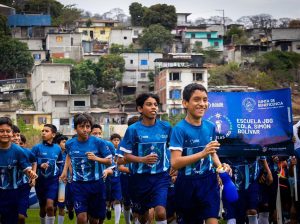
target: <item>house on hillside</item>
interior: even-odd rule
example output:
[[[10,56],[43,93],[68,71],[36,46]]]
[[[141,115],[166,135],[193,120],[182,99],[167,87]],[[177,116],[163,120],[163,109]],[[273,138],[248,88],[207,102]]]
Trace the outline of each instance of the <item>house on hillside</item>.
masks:
[[[193,82],[199,83],[207,88],[208,84],[208,68],[203,67],[203,63],[204,59],[202,54],[172,54],[167,58],[161,58],[155,60],[156,66],[156,73],[154,83],[154,92],[159,95],[161,103],[161,111],[166,113],[169,115],[175,115],[183,113],[182,100],[182,92],[185,86]]]
[[[272,41],[273,49],[279,50],[282,51],[286,51],[291,52],[300,53],[300,28],[276,28],[272,29]]]
[[[46,50],[50,52],[51,59],[52,58],[68,58],[72,59],[76,61],[80,61],[83,57],[82,44],[82,37],[81,33],[65,32],[55,32],[51,33],[48,33],[46,37]]]
[[[138,94],[149,91],[149,83],[148,72],[154,72],[155,69],[154,60],[162,57],[162,53],[142,52],[143,51],[135,53],[125,53],[121,54],[125,61],[125,71],[123,75],[122,81],[117,83],[117,87],[121,93],[125,95],[132,94]]]
[[[140,35],[142,35],[143,29],[145,28],[141,27],[129,27],[127,28],[114,28],[111,30],[111,34],[109,40],[109,45],[116,44],[123,45],[124,47],[128,47],[132,44],[135,44]]]
[[[52,123],[58,127],[59,131],[67,135],[73,135],[73,115],[79,112],[89,111],[90,107],[90,94],[71,94],[70,75],[71,65],[61,64],[42,63],[39,65],[35,66],[32,74],[32,78],[31,89],[32,97],[36,110],[46,113],[51,113],[52,117]]]

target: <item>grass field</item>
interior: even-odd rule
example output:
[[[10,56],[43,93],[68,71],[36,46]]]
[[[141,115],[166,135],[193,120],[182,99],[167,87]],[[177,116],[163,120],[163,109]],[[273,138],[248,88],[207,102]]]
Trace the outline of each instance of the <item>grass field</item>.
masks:
[[[26,220],[26,224],[39,224],[40,222],[39,214],[39,210],[37,209],[30,209],[27,211],[28,217]],[[75,224],[75,217],[73,220],[69,220],[67,213],[65,216],[64,224]],[[107,224],[114,224],[114,214],[112,211],[112,219],[110,220],[105,220],[104,223]],[[122,213],[121,217],[120,224],[125,224],[124,218]],[[57,223],[57,219],[56,222],[54,223]]]

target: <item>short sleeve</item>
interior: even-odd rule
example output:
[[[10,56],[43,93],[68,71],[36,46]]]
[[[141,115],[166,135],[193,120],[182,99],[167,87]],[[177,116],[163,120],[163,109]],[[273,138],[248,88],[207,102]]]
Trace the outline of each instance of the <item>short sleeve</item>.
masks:
[[[130,128],[128,128],[125,133],[124,137],[120,145],[120,150],[126,153],[130,153],[131,154],[135,143],[134,140],[134,134],[133,136],[134,129]]]
[[[25,153],[25,152],[18,148],[17,147],[16,151],[19,162],[19,164],[22,170],[24,170],[28,168],[31,168],[31,163],[30,165],[29,159]]]
[[[112,154],[109,149],[107,144],[104,140],[98,139],[94,139],[96,140],[97,148],[97,149],[99,153],[102,158],[111,158],[112,156]]]
[[[175,126],[172,131],[171,137],[170,140],[170,150],[177,150],[181,151],[183,150],[184,142],[184,134],[182,129],[178,127]]]

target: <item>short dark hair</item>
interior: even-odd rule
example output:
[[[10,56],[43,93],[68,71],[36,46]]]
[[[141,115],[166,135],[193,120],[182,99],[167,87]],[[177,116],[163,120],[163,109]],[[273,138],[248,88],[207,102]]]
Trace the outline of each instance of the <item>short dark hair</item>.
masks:
[[[76,129],[78,124],[82,124],[89,123],[92,127],[93,125],[93,118],[87,113],[78,113],[74,115],[74,128]]]
[[[121,141],[121,136],[119,134],[115,133],[110,136],[110,140],[112,140],[116,138],[120,139]]]
[[[13,134],[14,133],[20,133],[21,132],[18,126],[17,126],[13,124],[12,127]]]
[[[22,143],[23,141],[24,145],[27,141],[26,137],[24,136],[26,135],[21,134],[20,137]]]
[[[101,125],[97,124],[93,124],[91,128],[92,131],[94,128],[99,128],[101,131],[102,129]]]
[[[56,140],[56,144],[60,144],[61,141],[66,140],[67,142],[68,138],[68,137],[64,135],[60,135]]]
[[[186,86],[185,87],[183,91],[183,100],[187,101],[188,102],[193,94],[196,90],[203,91],[207,93],[207,89],[202,85],[197,83],[192,83]]]
[[[0,117],[0,125],[4,125],[5,124],[11,127],[11,129],[13,124],[12,121],[9,117]]]
[[[145,101],[149,98],[150,98],[150,97],[155,99],[158,105],[160,102],[158,95],[151,93],[143,93],[139,95],[138,96],[136,99],[136,107],[143,107]]]
[[[55,125],[51,124],[44,124],[44,127],[47,127],[51,129],[52,133],[56,134],[57,132],[57,127]]]
[[[127,124],[129,126],[135,123],[140,120],[140,117],[136,115],[128,119]]]

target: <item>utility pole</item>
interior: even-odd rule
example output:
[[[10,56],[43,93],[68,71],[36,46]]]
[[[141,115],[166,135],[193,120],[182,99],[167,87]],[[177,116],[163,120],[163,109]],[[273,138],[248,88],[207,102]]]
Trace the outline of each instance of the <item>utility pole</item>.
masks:
[[[223,9],[216,9],[216,11],[222,12],[222,19],[223,23],[224,35],[226,32],[225,19],[225,10]]]

